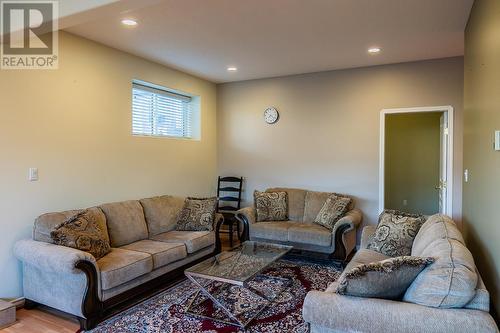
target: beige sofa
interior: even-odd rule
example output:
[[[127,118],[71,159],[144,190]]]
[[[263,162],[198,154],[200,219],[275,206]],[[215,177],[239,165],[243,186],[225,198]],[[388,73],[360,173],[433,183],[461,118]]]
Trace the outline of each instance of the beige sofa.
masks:
[[[411,255],[420,256],[432,256],[437,260],[419,274],[406,293],[401,301],[347,296],[336,294],[337,282],[332,283],[325,291],[312,291],[308,293],[304,302],[303,313],[304,320],[310,324],[311,333],[356,332],[390,333],[408,332],[465,333],[498,332],[498,328],[489,312],[490,302],[488,293],[476,268],[471,254],[466,248],[462,236],[452,220],[442,215],[434,215],[426,221],[415,238]],[[358,265],[387,259],[389,257],[366,248],[375,231],[375,227],[368,226],[363,229],[361,247],[346,268],[346,272]]]
[[[72,248],[54,245],[49,234],[56,226],[78,211],[69,211],[45,214],[37,218],[34,224],[33,240],[22,240],[16,243],[14,253],[18,259],[22,261],[24,294],[27,308],[40,303],[62,311],[77,316],[83,329],[87,330],[92,328],[118,305],[148,291],[164,286],[182,275],[184,268],[220,252],[220,242],[216,234],[223,217],[218,214],[214,226],[214,231],[175,231],[177,215],[183,207],[184,197],[163,196],[145,199],[105,204],[98,207],[90,208],[101,227],[104,237],[109,239],[112,249],[110,253],[98,260],[88,253]]]
[[[310,191],[301,189],[283,188],[271,188],[266,190],[267,192],[286,191],[288,196],[288,221],[257,222],[255,209],[251,207],[243,208],[236,213],[236,218],[244,224],[244,240],[249,239],[253,241],[262,241],[294,246],[294,251],[314,252],[332,259],[344,261],[354,249],[356,244],[356,231],[362,220],[362,214],[360,210],[353,208],[354,200],[351,206],[351,210],[337,223],[332,231],[313,222],[327,198],[334,193]]]

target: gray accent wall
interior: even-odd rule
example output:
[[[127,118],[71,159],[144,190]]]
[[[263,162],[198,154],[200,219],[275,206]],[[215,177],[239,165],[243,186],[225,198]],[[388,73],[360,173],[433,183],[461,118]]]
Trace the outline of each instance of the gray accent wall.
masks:
[[[380,113],[382,109],[425,106],[452,105],[455,110],[455,128],[454,165],[455,169],[454,206],[454,217],[459,223],[461,216],[462,132],[463,76],[463,57],[325,72],[222,84],[218,85],[217,103],[218,171],[220,175],[240,175],[246,178],[244,200],[245,205],[251,205],[253,190],[262,190],[268,187],[283,186],[348,193],[356,197],[358,206],[365,214],[365,224],[376,224],[378,215],[379,170],[379,132]],[[274,125],[265,124],[262,113],[268,106],[274,106],[280,111],[280,120]]]
[[[466,239],[489,291],[497,314],[500,308],[500,152],[493,150],[494,130],[500,130],[500,0],[476,0],[471,15],[466,31],[465,40],[465,60],[464,131],[464,168],[469,170],[469,181],[464,184],[464,203],[463,208]]]

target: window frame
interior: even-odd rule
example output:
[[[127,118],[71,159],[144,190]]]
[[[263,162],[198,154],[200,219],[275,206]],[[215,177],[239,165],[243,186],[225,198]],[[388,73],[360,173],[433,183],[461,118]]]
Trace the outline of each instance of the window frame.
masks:
[[[189,140],[200,140],[199,135],[194,127],[196,123],[200,121],[193,118],[199,114],[199,110],[194,109],[199,106],[198,97],[188,93],[183,92],[163,86],[140,80],[134,79],[133,78],[131,86],[131,132],[133,137],[155,138],[166,139]],[[154,110],[151,111],[151,129],[150,134],[143,132],[139,133],[134,131],[134,89],[138,89],[151,92],[156,95],[160,95],[180,100],[184,100],[188,104],[188,113],[183,110],[182,119],[182,135],[173,135],[155,134],[154,125]],[[190,130],[186,133],[186,126]]]

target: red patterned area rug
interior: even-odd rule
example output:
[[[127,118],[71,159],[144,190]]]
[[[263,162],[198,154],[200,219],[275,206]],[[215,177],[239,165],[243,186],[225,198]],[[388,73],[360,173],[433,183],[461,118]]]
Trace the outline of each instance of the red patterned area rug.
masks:
[[[253,313],[258,315],[248,325],[246,329],[185,313],[188,306],[195,296],[196,288],[192,282],[185,280],[173,287],[103,322],[91,333],[117,333],[121,332],[154,333],[189,333],[193,332],[220,333],[240,333],[247,332],[252,333],[263,332],[267,333],[282,332],[305,333],[309,331],[308,325],[302,319],[302,305],[307,292],[311,290],[325,290],[329,284],[337,279],[341,271],[334,265],[313,263],[296,260],[279,260],[262,273],[271,277],[279,277],[291,279],[292,283],[285,290],[283,285],[272,279],[259,281],[255,281],[256,287],[278,295],[267,307],[263,308],[261,303],[244,289],[236,286],[231,286],[225,289],[218,295],[233,312],[249,316]],[[225,315],[208,299],[199,298],[193,303],[192,312],[223,319]]]

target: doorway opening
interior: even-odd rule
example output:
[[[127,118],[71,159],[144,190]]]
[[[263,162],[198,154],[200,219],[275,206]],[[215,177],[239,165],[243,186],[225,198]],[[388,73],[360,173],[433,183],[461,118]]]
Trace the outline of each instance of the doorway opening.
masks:
[[[452,215],[453,161],[453,109],[451,106],[428,107],[395,109],[382,109],[380,120],[380,158],[379,181],[379,211],[386,209],[394,209],[412,213],[431,215],[437,213]]]

